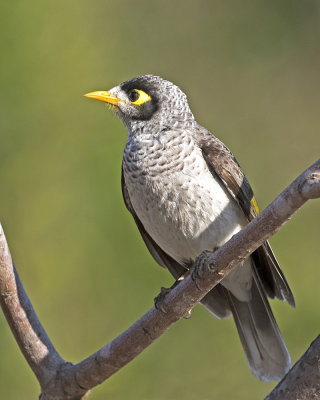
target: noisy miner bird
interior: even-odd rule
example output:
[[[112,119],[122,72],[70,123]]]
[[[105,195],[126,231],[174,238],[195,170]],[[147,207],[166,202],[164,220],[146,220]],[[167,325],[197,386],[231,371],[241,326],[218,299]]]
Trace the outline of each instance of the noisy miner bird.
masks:
[[[128,131],[128,139],[124,150],[122,166],[122,190],[125,203],[133,217],[148,249],[158,264],[168,269],[176,280],[190,269],[197,258],[203,251],[213,251],[221,246],[257,215],[258,209],[252,190],[237,161],[229,149],[206,129],[197,123],[189,107],[186,95],[174,84],[157,76],[145,75],[125,82],[108,91],[98,91],[89,93],[84,96],[108,103],[124,123]],[[218,318],[225,318],[233,315],[249,366],[254,374],[262,380],[279,380],[290,369],[290,357],[266,297],[287,300],[290,305],[295,306],[293,294],[267,241],[250,256],[242,262],[202,299],[201,303]]]

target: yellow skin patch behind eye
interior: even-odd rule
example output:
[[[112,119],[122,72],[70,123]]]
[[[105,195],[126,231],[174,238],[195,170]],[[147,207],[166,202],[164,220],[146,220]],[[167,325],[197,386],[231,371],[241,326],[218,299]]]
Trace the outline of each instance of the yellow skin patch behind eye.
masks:
[[[259,210],[255,197],[252,197],[251,201],[250,202],[256,213],[257,214],[259,214]]]
[[[141,90],[135,89],[135,90],[139,95],[138,99],[136,101],[132,102],[131,103],[131,104],[136,105],[141,105],[151,100],[151,98],[148,94]]]

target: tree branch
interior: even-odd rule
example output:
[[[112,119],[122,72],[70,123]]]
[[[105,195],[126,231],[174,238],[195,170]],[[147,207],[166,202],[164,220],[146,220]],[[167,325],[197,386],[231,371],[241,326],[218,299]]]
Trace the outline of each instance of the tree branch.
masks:
[[[296,399],[303,400],[315,400],[320,399],[320,334],[313,342],[309,348],[274,389],[264,400],[292,400]]]
[[[132,360],[174,323],[190,310],[243,259],[247,257],[266,240],[280,229],[307,200],[320,197],[320,159],[304,172],[261,213],[240,232],[235,235],[223,246],[210,256],[206,265],[202,272],[200,282],[196,285],[190,274],[165,297],[162,305],[166,312],[162,312],[152,308],[131,327],[111,342],[89,357],[76,365],[64,361],[57,353],[40,323],[25,292],[13,265],[2,227],[0,231],[0,300],[2,308],[15,337],[25,357],[40,383],[42,392],[41,399],[45,400],[66,399],[82,399],[88,394],[90,389],[102,382]]]
[[[11,256],[2,226],[0,224],[0,303],[9,325],[21,350],[29,365],[33,371],[42,388],[55,377],[56,371],[64,361],[57,353],[40,322],[25,291],[14,265]]]

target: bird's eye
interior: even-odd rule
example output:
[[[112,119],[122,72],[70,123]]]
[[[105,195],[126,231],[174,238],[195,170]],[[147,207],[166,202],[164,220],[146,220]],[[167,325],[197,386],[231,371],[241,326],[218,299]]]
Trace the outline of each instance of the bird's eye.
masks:
[[[128,97],[131,103],[135,105],[141,105],[145,103],[150,100],[151,100],[151,98],[147,93],[143,91],[138,89],[135,89],[129,92]]]
[[[130,102],[136,102],[134,101],[138,100],[139,96],[139,94],[136,90],[133,90],[129,93],[129,97],[128,95]]]

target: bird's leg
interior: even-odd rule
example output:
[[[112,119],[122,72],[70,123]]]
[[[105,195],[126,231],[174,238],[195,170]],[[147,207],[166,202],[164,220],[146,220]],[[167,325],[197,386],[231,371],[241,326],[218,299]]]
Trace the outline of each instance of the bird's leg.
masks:
[[[200,254],[200,255],[195,261],[192,271],[191,277],[194,281],[198,289],[200,290],[199,284],[198,283],[200,279],[201,281],[203,274],[203,272],[207,265],[209,257],[212,256],[213,252],[217,250],[217,248],[213,249],[213,251],[205,250]]]
[[[190,270],[189,270],[186,272],[177,279],[170,288],[161,287],[161,291],[160,292],[154,299],[154,304],[156,309],[161,311],[164,313],[166,313],[166,311],[163,306],[163,302],[167,294],[173,289],[183,280],[190,274]]]
[[[178,278],[170,288],[161,287],[161,291],[154,299],[154,304],[156,309],[166,313],[166,311],[163,306],[163,302],[167,294],[179,284],[183,280],[190,274],[192,279],[195,283],[198,289],[201,290],[198,283],[202,278],[204,269],[207,265],[209,257],[212,256],[213,252],[217,250],[218,246],[211,251],[209,250],[204,250],[200,255],[195,261],[191,270],[188,270]],[[191,314],[191,310],[183,317],[190,318]]]

